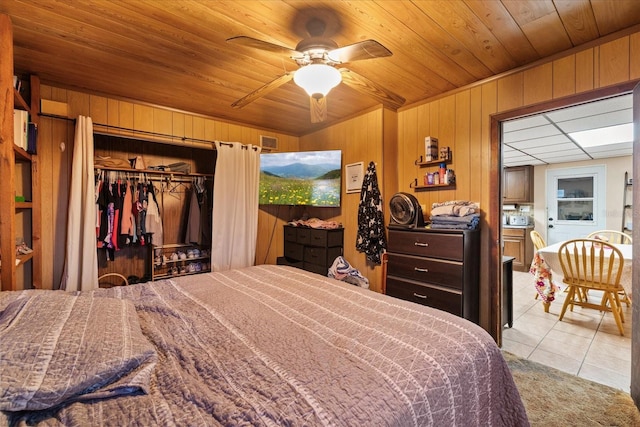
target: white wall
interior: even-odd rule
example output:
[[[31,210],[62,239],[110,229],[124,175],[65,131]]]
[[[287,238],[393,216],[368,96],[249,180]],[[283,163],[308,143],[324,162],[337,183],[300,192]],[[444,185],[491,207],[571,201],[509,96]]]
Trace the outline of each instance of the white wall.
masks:
[[[623,205],[624,178],[625,172],[629,172],[629,177],[632,178],[632,156],[625,156],[606,159],[601,159],[586,161],[554,164],[534,167],[534,211],[535,229],[547,240],[547,221],[546,174],[548,170],[575,167],[579,167],[597,165],[605,165],[606,169],[607,201],[606,229],[621,230],[622,221]]]

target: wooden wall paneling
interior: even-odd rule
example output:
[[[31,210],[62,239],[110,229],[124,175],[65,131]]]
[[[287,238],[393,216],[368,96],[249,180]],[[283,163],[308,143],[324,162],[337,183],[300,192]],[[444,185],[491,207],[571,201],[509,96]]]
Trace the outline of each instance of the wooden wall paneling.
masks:
[[[523,75],[522,72],[510,75],[509,75],[498,80],[498,111],[503,111],[517,108],[523,106]]]
[[[171,112],[171,121],[172,135],[186,137],[185,130],[185,114],[177,112]]]
[[[457,126],[456,121],[457,98],[456,95],[450,95],[440,100],[439,129],[439,146],[449,146],[454,153],[458,151],[456,143]],[[444,187],[442,190],[429,192],[434,197],[432,202],[443,202],[449,200],[465,199],[468,198],[468,194],[461,193],[458,188],[450,189]],[[455,155],[451,167],[452,169],[459,168],[455,163]],[[438,168],[435,166],[429,168],[431,172],[437,172]],[[431,206],[426,207],[430,210]]]
[[[397,166],[399,186],[397,191],[404,192],[413,192],[409,186],[417,177],[418,179],[424,174],[414,163],[417,158],[416,156],[420,151],[424,156],[424,138],[417,133],[417,128],[414,124],[418,122],[418,108],[399,113],[403,125],[399,128],[402,135],[399,142],[398,158],[399,162]],[[418,140],[422,137],[422,149],[418,151]]]
[[[153,132],[165,135],[177,135],[173,132],[172,123],[172,112],[164,109],[158,108],[153,108]]]
[[[67,91],[67,103],[68,105],[69,117],[76,119],[80,115],[88,116],[90,113],[90,102],[89,95],[83,93],[72,91]]]
[[[604,87],[629,80],[629,66],[630,62],[629,51],[629,37],[626,36],[604,44],[599,46],[600,53],[599,58],[599,87]]]
[[[523,103],[526,105],[534,104],[552,98],[553,94],[553,63],[546,63],[531,69],[525,70],[523,73]]]
[[[640,33],[635,33],[630,36],[630,54],[629,52],[630,60],[630,72],[629,79],[640,79],[640,55],[635,52],[640,52]]]
[[[108,105],[107,98],[100,96],[93,95],[89,95],[89,105],[90,109],[88,115],[92,120],[93,123],[105,124],[109,122],[108,113]]]
[[[111,126],[120,127],[119,112],[119,101],[113,99],[107,98],[107,121],[103,123]]]
[[[576,55],[571,55],[566,57],[553,61],[552,65],[553,69],[552,74],[552,94],[553,98],[558,98],[574,94],[576,90],[575,86],[576,66]]]
[[[59,288],[62,279],[66,248],[66,236],[69,194],[69,185],[71,177],[72,161],[75,133],[75,123],[53,119],[48,119],[51,126],[50,145],[50,152],[53,165],[52,174],[52,200],[51,209],[54,216],[55,230],[51,243],[54,255],[53,276],[53,288]],[[64,142],[64,150],[60,144]],[[43,142],[39,136],[39,143]]]
[[[139,131],[154,132],[154,125],[153,116],[154,112],[152,107],[144,105],[138,104],[134,104],[134,124],[133,129]]]
[[[499,162],[491,157],[491,151],[490,116],[499,110],[499,82],[493,81],[482,85],[482,104],[481,115],[482,119],[481,150],[482,155],[479,187],[485,190],[481,193],[480,204],[485,216],[481,226],[481,248],[480,295],[486,296],[480,299],[480,325],[496,337],[500,336],[500,332],[493,327],[498,324],[493,316],[497,316],[496,303],[500,304],[498,298],[500,294],[498,277],[500,273],[497,266],[499,249],[497,245],[499,231],[490,226],[498,221],[491,217],[491,202],[497,202],[499,191],[491,187],[491,181],[492,173],[496,173]]]
[[[587,91],[594,89],[595,78],[594,73],[594,49],[587,49],[574,54],[576,63],[575,80],[575,89],[576,93]]]
[[[478,201],[471,195],[471,189],[475,186],[473,183],[473,177],[477,176],[481,171],[479,170],[480,162],[471,162],[471,155],[466,155],[456,156],[456,153],[472,153],[470,134],[471,128],[471,95],[470,91],[465,91],[455,94],[455,115],[453,123],[455,123],[455,139],[451,149],[453,154],[453,164],[446,166],[456,171],[460,171],[460,181],[456,180],[455,191],[451,190],[446,191],[444,195],[448,200],[454,200],[465,199],[471,201]]]
[[[388,202],[399,186],[397,173],[398,165],[398,126],[399,120],[398,113],[394,111],[384,108],[382,122],[383,130],[383,144],[382,165],[384,174],[384,178],[380,183],[385,201],[385,223],[388,224],[389,222]]]
[[[483,128],[482,111],[482,104],[483,100],[482,93],[482,87],[475,87],[469,90],[470,95],[469,108],[469,121],[468,162],[464,158],[464,150],[460,150],[458,155],[460,159],[455,161],[460,162],[464,165],[468,163],[471,171],[470,176],[482,179],[483,166],[482,159],[482,132]],[[483,187],[476,182],[470,180],[469,196],[472,201],[480,201],[483,193]],[[465,172],[462,168],[460,172]]]
[[[594,53],[593,58],[593,75],[594,79],[593,83],[594,85],[594,89],[599,88],[601,87],[600,80],[600,74],[601,70],[599,64],[600,66],[600,46],[595,46],[593,50]]]
[[[128,131],[128,129],[134,130],[134,104],[130,102],[122,101],[118,101],[118,107],[119,125],[123,130],[124,134],[133,136],[133,131]]]

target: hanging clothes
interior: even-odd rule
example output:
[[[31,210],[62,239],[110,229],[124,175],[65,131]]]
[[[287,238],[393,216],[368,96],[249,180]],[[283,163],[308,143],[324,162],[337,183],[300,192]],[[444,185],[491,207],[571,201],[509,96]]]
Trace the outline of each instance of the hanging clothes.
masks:
[[[376,170],[374,162],[370,162],[363,180],[363,184],[361,190],[360,202],[358,210],[358,229],[356,241],[356,249],[361,252],[365,253],[368,260],[376,264],[381,264],[381,254],[386,250],[387,246],[385,232],[383,211],[381,194],[378,186]]]
[[[201,213],[200,206],[197,193],[195,186],[192,188],[188,218],[185,240],[186,243],[191,243],[200,244],[202,239],[201,238]]]
[[[163,245],[163,226],[158,204],[155,195],[155,190],[152,184],[149,184],[148,201],[145,222],[146,220],[145,227],[148,237],[149,235],[148,241],[157,246]]]

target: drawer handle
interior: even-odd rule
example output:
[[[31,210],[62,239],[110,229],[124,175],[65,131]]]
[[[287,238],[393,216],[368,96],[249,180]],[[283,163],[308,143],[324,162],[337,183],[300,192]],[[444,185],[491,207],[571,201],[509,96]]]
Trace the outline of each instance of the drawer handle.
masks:
[[[414,292],[413,295],[414,296],[418,298],[425,299],[427,299],[427,296],[425,295],[419,294]]]
[[[428,269],[424,268],[422,268],[414,267],[414,271],[419,272],[425,272],[425,273],[429,271]]]
[[[430,245],[428,243],[416,242],[414,242],[415,247],[416,246],[427,247]]]

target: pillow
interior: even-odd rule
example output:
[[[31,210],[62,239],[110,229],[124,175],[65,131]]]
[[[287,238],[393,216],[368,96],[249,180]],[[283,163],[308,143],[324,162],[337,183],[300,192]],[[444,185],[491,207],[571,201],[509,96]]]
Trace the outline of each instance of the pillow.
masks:
[[[142,333],[132,301],[72,294],[61,291],[39,291],[9,303],[0,315],[0,411],[42,410],[61,404],[80,400],[106,398],[122,395],[148,392],[150,377],[157,360],[155,349]]]

